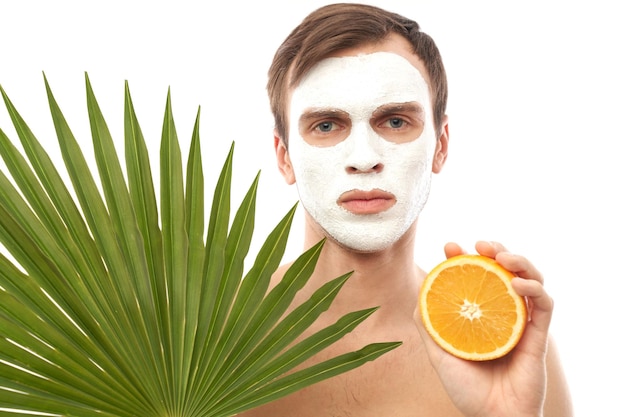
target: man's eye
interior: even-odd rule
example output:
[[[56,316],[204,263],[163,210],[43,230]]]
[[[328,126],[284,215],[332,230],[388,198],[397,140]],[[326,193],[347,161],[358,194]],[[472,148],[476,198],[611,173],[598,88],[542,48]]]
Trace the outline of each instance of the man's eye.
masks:
[[[392,118],[387,121],[390,127],[396,129],[400,128],[404,126],[405,122],[403,119],[399,118]]]
[[[316,127],[316,130],[318,130],[323,133],[330,132],[334,129],[334,123],[332,122],[321,122],[323,123],[319,123]]]

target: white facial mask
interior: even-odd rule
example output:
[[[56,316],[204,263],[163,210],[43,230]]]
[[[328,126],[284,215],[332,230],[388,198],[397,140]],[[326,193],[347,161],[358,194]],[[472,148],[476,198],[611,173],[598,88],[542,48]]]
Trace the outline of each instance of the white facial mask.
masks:
[[[312,69],[293,92],[290,111],[289,152],[302,205],[328,235],[342,245],[357,251],[372,252],[387,248],[400,239],[415,221],[427,200],[430,187],[432,164],[437,141],[433,125],[428,85],[417,68],[404,58],[394,53],[378,52],[365,55],[327,58]],[[393,143],[380,136],[372,127],[370,121],[375,110],[384,104],[417,102],[424,109],[424,127],[419,137],[405,143]],[[298,121],[305,112],[320,109],[340,110],[348,114],[351,122],[349,135],[335,146],[319,147],[308,144],[300,134]],[[338,199],[347,192],[355,190],[362,192],[376,191],[391,194],[395,197],[395,204],[386,210],[369,214],[356,214],[339,205]],[[383,167],[375,172],[366,172],[373,166]],[[350,167],[362,170],[356,174]]]

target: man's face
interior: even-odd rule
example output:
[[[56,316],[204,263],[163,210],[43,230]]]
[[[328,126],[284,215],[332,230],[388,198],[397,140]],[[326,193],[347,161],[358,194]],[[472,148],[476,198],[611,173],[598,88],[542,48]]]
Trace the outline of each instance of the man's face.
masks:
[[[344,246],[357,251],[372,252],[387,248],[400,239],[416,220],[428,197],[433,159],[437,143],[432,117],[428,84],[418,69],[404,57],[393,52],[375,51],[369,53],[327,58],[314,67],[291,93],[289,118],[289,155],[302,205],[319,226],[333,239]]]

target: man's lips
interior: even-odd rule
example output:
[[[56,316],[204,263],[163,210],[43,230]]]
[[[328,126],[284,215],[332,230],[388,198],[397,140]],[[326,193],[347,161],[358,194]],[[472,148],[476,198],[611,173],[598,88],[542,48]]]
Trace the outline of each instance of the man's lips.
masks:
[[[396,199],[393,194],[377,189],[369,191],[352,190],[342,194],[337,201],[337,204],[353,214],[373,214],[382,212],[389,209],[396,203]]]

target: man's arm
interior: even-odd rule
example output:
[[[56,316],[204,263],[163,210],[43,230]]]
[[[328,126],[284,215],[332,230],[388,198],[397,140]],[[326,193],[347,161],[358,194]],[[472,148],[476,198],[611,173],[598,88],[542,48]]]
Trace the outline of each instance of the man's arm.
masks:
[[[570,417],[574,415],[573,406],[565,375],[560,360],[556,343],[550,338],[548,344],[548,349],[546,361],[547,369],[547,379],[546,398],[544,406],[544,417]]]

